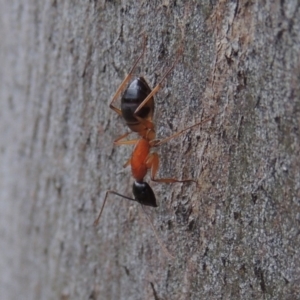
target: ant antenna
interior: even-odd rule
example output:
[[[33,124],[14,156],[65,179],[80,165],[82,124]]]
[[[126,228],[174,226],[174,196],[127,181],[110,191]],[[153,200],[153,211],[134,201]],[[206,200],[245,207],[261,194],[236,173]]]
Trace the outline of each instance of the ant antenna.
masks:
[[[175,256],[170,253],[165,246],[161,239],[158,235],[156,230],[153,224],[145,210],[144,206],[142,205],[141,204],[142,210],[143,212],[151,226],[151,227],[158,242],[158,243],[167,257],[171,259],[175,259]]]
[[[141,203],[142,210],[147,219],[147,220],[150,224],[158,243],[167,257],[171,259],[175,259],[175,255],[174,257],[167,249],[164,245],[162,241],[158,235],[156,230],[153,224],[145,210],[142,204]],[[128,197],[114,191],[110,190],[109,190],[107,191],[106,192],[105,197],[99,214],[97,218],[94,222],[93,225],[96,226],[98,225],[105,205],[107,200],[108,194],[112,193],[122,198],[127,199],[132,201],[136,201],[135,199]]]

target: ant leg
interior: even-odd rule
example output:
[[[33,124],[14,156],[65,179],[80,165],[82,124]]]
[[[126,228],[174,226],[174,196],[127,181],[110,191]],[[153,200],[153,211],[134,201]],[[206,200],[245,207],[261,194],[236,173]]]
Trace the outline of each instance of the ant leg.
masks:
[[[118,146],[121,145],[135,145],[139,140],[140,139],[136,139],[134,140],[128,140],[120,141],[116,143],[113,143]]]
[[[118,145],[116,146],[123,145],[129,145],[136,144],[138,140],[139,139],[131,140],[122,140],[130,134],[133,132],[129,132],[127,133],[126,133],[118,138],[114,141],[114,145]]]
[[[145,34],[144,39],[143,48],[142,52],[135,62],[129,73],[125,78],[117,90],[110,103],[109,106],[114,111],[121,116],[122,116],[122,114],[121,110],[113,105],[113,102],[115,102],[121,93],[124,89],[128,82],[131,78],[134,71],[135,70],[138,63],[140,61],[144,54],[147,42],[147,37]]]
[[[114,194],[125,199],[132,200],[132,201],[136,201],[135,199],[128,197],[114,191],[110,190],[107,190],[105,196],[104,201],[101,208],[100,212],[97,218],[94,222],[94,226],[96,226],[100,223],[99,222],[100,219],[105,206],[108,195],[109,194]]]
[[[123,168],[125,168],[131,164],[131,158],[129,158],[125,164],[124,163]]]
[[[199,126],[213,119],[215,117],[212,117],[197,123],[182,130],[162,140],[156,140],[150,141],[151,148],[152,147],[156,147],[167,142],[172,139],[178,136],[184,132],[194,127]]]
[[[180,57],[182,54],[182,49],[180,49],[176,59],[175,61],[169,70],[165,73],[160,81],[151,92],[136,109],[134,114],[136,115],[145,104],[162,88],[162,83],[165,79],[175,67],[178,62]]]
[[[151,169],[151,172],[150,176],[152,181],[157,182],[169,183],[182,182],[193,182],[198,183],[194,180],[190,179],[180,180],[173,178],[164,178],[156,179],[155,177],[157,173],[159,165],[159,157],[157,153],[151,153],[147,159],[146,162],[147,168]]]

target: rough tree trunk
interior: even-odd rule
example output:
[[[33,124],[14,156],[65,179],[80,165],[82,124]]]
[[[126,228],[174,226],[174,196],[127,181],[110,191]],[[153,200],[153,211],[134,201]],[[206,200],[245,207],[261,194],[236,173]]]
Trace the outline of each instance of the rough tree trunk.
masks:
[[[0,88],[1,98],[0,235],[1,299],[300,299],[299,223],[300,219],[300,135],[299,131],[300,109],[300,12],[298,0],[208,1],[75,1],[37,0],[9,1],[2,0],[0,12],[1,21]],[[108,106],[111,97],[141,51],[143,32],[149,36],[147,50],[139,69],[152,87],[175,59],[178,49],[184,44],[184,53],[157,96],[155,119],[158,137],[165,137],[202,119],[214,116],[213,120],[178,137],[159,149],[161,160],[160,177],[195,178],[199,184],[151,184],[159,201],[159,208],[146,210],[156,229],[158,235],[175,259],[168,258],[158,243],[152,229],[138,204],[111,195],[98,228],[91,226],[101,206],[106,190],[111,189],[130,196],[132,181],[130,170],[121,168],[131,153],[132,146],[113,147],[113,141],[128,129]]]

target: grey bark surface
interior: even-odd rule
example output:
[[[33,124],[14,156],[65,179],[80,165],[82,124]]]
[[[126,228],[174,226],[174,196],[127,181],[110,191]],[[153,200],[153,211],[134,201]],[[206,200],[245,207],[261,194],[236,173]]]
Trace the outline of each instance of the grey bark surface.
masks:
[[[1,53],[0,90],[1,99],[0,124],[1,163],[0,168],[0,299],[300,299],[300,238],[299,233],[300,211],[300,12],[298,0],[277,1],[74,1],[38,0],[8,1],[2,0],[0,12]],[[109,101],[142,49],[143,33],[148,35],[147,49],[137,74],[143,74],[152,88],[175,59],[178,49],[184,48],[182,57],[156,97],[155,123],[158,137],[164,137],[213,115],[212,121],[187,132],[159,148],[161,161],[159,177],[196,178],[197,184],[152,184],[160,207],[146,210],[161,240],[176,259],[168,258],[158,243],[151,227],[138,204],[110,195],[98,228],[92,225],[100,209],[106,190],[111,189],[131,197],[132,178],[129,170],[122,167],[132,152],[132,146],[113,147],[113,140],[128,131],[121,118],[108,108]]]

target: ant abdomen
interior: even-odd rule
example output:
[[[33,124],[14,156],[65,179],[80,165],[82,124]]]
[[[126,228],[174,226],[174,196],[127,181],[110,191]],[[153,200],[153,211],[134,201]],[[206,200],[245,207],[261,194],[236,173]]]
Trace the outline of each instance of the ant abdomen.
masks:
[[[122,116],[126,122],[126,124],[132,129],[130,130],[136,131],[129,125],[136,125],[141,122],[135,117],[137,116],[144,120],[152,120],[153,115],[154,111],[154,99],[152,98],[135,114],[136,110],[146,97],[151,93],[151,89],[143,77],[139,77],[134,79],[124,92],[121,101],[121,106]]]

